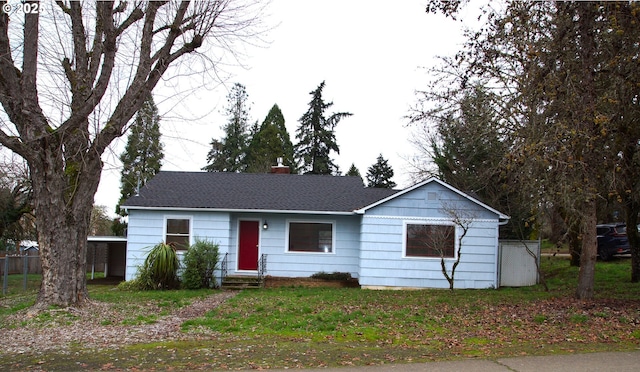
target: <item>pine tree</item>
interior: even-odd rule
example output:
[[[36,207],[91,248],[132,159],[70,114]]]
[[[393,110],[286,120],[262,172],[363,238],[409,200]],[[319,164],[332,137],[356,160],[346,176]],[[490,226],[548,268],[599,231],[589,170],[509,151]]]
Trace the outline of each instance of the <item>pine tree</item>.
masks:
[[[513,201],[523,197],[520,188],[506,187],[510,182],[511,173],[501,165],[510,152],[511,141],[505,139],[500,120],[493,104],[498,97],[482,85],[468,85],[464,91],[460,92],[460,97],[447,99],[447,107],[439,110],[438,115],[428,127],[427,138],[415,138],[415,145],[420,141],[424,146],[423,158],[429,158],[431,163],[437,167],[436,171],[422,172],[430,176],[434,175],[456,188],[471,194],[500,211],[507,211],[511,217],[509,223],[501,227],[500,236],[505,238],[520,239],[531,234],[533,226],[530,222],[531,209],[526,202],[517,203]]]
[[[354,163],[353,162],[345,176],[356,176],[361,177],[361,174],[357,167],[356,167]]]
[[[220,171],[225,168],[224,159],[222,155],[222,149],[225,143],[220,140],[213,138],[210,143],[210,149],[207,155],[207,165],[201,169],[209,172]]]
[[[279,107],[275,103],[258,130],[254,132],[247,150],[247,156],[246,160],[247,168],[247,172],[268,172],[271,166],[275,164],[277,158],[282,157],[284,164],[290,167],[291,173],[296,173],[293,145],[285,125],[285,119]]]
[[[245,86],[236,82],[227,96],[228,104],[226,111],[228,122],[223,128],[225,136],[222,140],[212,139],[211,144],[211,149],[207,156],[207,165],[201,169],[208,171],[241,172],[246,169],[246,164],[245,160],[248,143],[249,117],[250,106],[248,100],[248,96]]]
[[[309,103],[309,110],[299,119],[300,125],[297,130],[296,137],[299,141],[295,148],[295,153],[301,164],[304,173],[317,174],[334,174],[338,171],[338,167],[334,164],[330,157],[331,150],[339,154],[339,148],[336,142],[334,130],[339,121],[343,118],[353,114],[346,112],[333,113],[329,117],[325,117],[327,109],[333,105],[333,102],[325,103],[322,97],[322,91],[325,85],[324,80],[314,91],[310,92],[313,98]]]
[[[160,131],[158,110],[151,95],[150,95],[139,110],[130,132],[125,149],[120,158],[123,164],[123,168],[121,174],[121,197],[116,208],[116,213],[125,216],[124,212],[120,209],[120,205],[133,195],[149,180],[160,171],[164,156],[163,149],[163,145],[160,140]]]
[[[381,153],[377,158],[377,162],[367,169],[368,171],[366,176],[368,184],[368,187],[379,188],[394,188],[397,184],[391,180],[394,176],[394,172],[391,167],[388,163],[383,157]]]
[[[360,178],[361,182],[363,181],[361,174],[357,167],[356,167],[354,163],[352,163],[349,169],[345,175],[346,176],[356,177]],[[364,186],[364,181],[363,184]]]

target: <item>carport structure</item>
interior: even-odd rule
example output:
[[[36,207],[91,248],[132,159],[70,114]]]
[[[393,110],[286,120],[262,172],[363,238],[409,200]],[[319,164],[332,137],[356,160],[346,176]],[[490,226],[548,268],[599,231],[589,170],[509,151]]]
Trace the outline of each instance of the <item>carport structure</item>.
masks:
[[[124,279],[125,273],[126,254],[127,238],[122,236],[88,236],[87,266],[91,269],[91,279],[93,279],[95,271],[104,271],[104,276]]]

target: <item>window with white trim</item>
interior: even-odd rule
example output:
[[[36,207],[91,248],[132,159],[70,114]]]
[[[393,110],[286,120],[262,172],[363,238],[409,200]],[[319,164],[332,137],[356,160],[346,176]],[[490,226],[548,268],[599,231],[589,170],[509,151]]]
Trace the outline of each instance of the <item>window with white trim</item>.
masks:
[[[333,223],[317,222],[289,222],[288,251],[293,252],[308,252],[329,253],[333,252]]]
[[[186,218],[166,218],[166,228],[165,243],[169,244],[173,244],[176,250],[187,250],[190,245],[190,219]]]
[[[406,226],[405,249],[405,257],[444,258],[455,258],[455,225],[439,224],[407,223]]]

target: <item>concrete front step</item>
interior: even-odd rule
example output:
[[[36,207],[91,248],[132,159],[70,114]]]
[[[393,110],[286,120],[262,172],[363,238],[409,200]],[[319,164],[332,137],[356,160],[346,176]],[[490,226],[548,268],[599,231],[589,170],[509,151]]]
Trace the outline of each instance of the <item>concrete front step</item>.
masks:
[[[222,282],[221,289],[242,289],[263,288],[263,280],[262,280],[255,276],[227,276]]]

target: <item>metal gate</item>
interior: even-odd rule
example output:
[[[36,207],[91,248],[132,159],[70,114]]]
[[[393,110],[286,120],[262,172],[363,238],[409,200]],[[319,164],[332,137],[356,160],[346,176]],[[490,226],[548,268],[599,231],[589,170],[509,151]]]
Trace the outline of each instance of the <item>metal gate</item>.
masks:
[[[499,240],[499,253],[500,257],[499,262],[500,286],[515,287],[530,286],[538,284],[538,268],[540,260],[540,243],[536,241]]]

